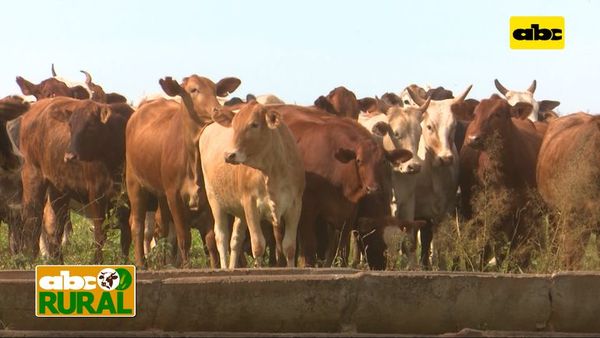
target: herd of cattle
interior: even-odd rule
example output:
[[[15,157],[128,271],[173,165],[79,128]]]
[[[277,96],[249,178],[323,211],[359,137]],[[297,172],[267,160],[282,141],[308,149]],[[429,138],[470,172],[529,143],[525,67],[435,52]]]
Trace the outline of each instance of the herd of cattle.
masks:
[[[420,265],[430,265],[430,245],[440,223],[460,206],[460,215],[472,217],[471,192],[484,182],[486,171],[493,167],[499,177],[488,190],[509,189],[512,214],[525,207],[528,190],[537,190],[549,207],[565,213],[588,215],[600,230],[600,220],[596,214],[600,207],[600,117],[580,112],[560,117],[552,111],[559,102],[534,99],[536,81],[525,92],[508,90],[496,80],[499,93],[480,101],[467,98],[471,85],[458,96],[442,87],[426,90],[412,84],[399,93],[359,99],[349,90],[341,86],[316,99],[313,106],[288,105],[272,95],[227,98],[242,82],[233,76],[216,82],[194,74],[183,79],[181,84],[169,77],[158,80],[166,95],[148,96],[133,107],[121,94],[105,92],[85,71],[85,83],[76,84],[57,77],[52,66],[52,77],[36,85],[20,77],[16,78],[24,96],[11,95],[0,100],[0,220],[9,225],[10,252],[35,256],[41,253],[60,260],[70,224],[70,212],[73,208],[87,215],[94,224],[95,262],[101,262],[108,211],[116,210],[116,224],[121,230],[122,253],[127,258],[133,237],[136,266],[144,267],[152,237],[175,237],[179,265],[188,267],[192,228],[199,229],[213,267],[234,268],[243,264],[243,252],[250,252],[259,266],[268,247],[272,263],[283,266],[331,264],[337,255],[346,263],[353,239],[371,268],[385,269],[387,254],[398,253],[398,239],[403,239],[402,252],[417,264],[417,235],[421,239]],[[508,222],[500,230],[516,245],[520,236],[514,235],[528,225]],[[573,194],[573,176],[586,194]],[[115,204],[116,197],[125,192],[128,203]],[[490,152],[492,138],[498,151]]]

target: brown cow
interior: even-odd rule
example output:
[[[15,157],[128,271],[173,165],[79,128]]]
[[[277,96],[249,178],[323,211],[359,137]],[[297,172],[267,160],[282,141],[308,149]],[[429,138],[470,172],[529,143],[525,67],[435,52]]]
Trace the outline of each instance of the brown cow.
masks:
[[[169,96],[181,96],[183,102],[161,99],[149,101],[140,106],[127,125],[126,136],[127,149],[126,158],[126,183],[132,211],[130,221],[134,241],[136,265],[142,268],[145,264],[144,253],[144,225],[149,198],[153,195],[158,197],[164,224],[168,224],[172,217],[175,226],[179,251],[183,266],[189,265],[188,256],[191,243],[189,207],[198,208],[205,191],[199,191],[199,185],[203,185],[200,170],[198,143],[203,128],[211,122],[212,111],[220,107],[217,96],[224,97],[237,88],[241,82],[238,78],[224,78],[216,84],[207,78],[196,75],[184,78],[181,86],[169,77],[159,81],[163,89]]]
[[[591,232],[599,233],[600,227],[600,157],[598,153],[600,146],[600,117],[583,113],[577,113],[558,118],[550,122],[539,153],[537,168],[537,179],[538,189],[542,197],[551,207],[560,211],[562,216],[572,224],[582,224],[590,228],[575,234],[575,242],[567,248],[567,256],[566,267],[570,269],[578,266]]]
[[[113,92],[109,93],[105,93],[102,87],[92,82],[92,77],[87,71],[81,70],[81,72],[85,74],[86,78],[86,82],[85,82],[87,86],[91,92],[91,99],[98,102],[109,103],[107,104],[116,103],[126,103],[127,99],[123,95]]]
[[[0,176],[14,172],[20,168],[20,162],[7,132],[7,127],[6,123],[11,120],[15,119],[29,109],[29,103],[26,102],[21,98],[17,96],[9,96],[0,100]]]
[[[207,127],[201,136],[199,144],[207,196],[215,219],[215,234],[222,268],[226,267],[230,242],[230,235],[228,214],[237,217],[233,227],[233,234],[231,238],[231,257],[228,268],[236,268],[247,228],[249,229],[253,255],[259,265],[264,254],[266,241],[261,228],[261,220],[272,223],[276,243],[277,261],[280,265],[285,261],[288,267],[295,267],[296,238],[298,222],[302,206],[302,198],[305,182],[305,173],[295,140],[292,134],[283,122],[277,110],[264,106],[254,101],[244,106],[235,116],[231,111],[221,110],[212,117],[217,123]]]
[[[90,98],[89,92],[82,86],[76,86],[72,88],[69,87],[62,81],[53,77],[45,80],[38,84],[34,84],[19,76],[17,76],[16,81],[24,95],[32,95],[38,100],[45,98],[50,98],[62,96],[70,97],[80,99],[86,99]]]
[[[52,99],[45,99],[35,103],[23,117],[20,133],[20,145],[24,160],[23,169],[21,173],[23,184],[23,218],[22,245],[23,250],[36,256],[38,252],[37,240],[40,234],[43,209],[47,193],[58,224],[55,234],[51,238],[50,255],[61,258],[59,242],[62,237],[63,227],[69,217],[67,208],[71,198],[88,205],[88,209],[94,225],[96,251],[94,262],[102,262],[102,247],[106,237],[103,227],[103,222],[108,209],[110,199],[118,189],[115,184],[121,182],[122,166],[124,154],[124,127],[133,110],[126,105],[110,105],[100,104],[90,100],[81,100],[60,97]],[[70,161],[78,156],[92,162]],[[123,254],[127,255],[128,248],[124,247]]]
[[[303,206],[299,230],[300,254],[306,266],[315,266],[317,252],[327,257],[327,266],[332,263],[336,248],[339,242],[342,259],[346,259],[350,232],[356,225],[356,218],[358,210],[358,203],[368,194],[374,194],[387,188],[389,193],[390,166],[388,161],[399,163],[412,158],[412,153],[405,150],[387,152],[374,140],[369,132],[355,121],[348,118],[340,118],[317,109],[290,105],[273,106],[282,116],[283,120],[295,136],[306,169],[306,187],[303,197]],[[337,230],[342,238],[338,241],[332,239]],[[317,241],[318,237],[330,239],[325,244]],[[321,227],[316,224],[327,224],[327,227]],[[366,241],[376,237],[371,235]],[[389,199],[387,205],[389,209]]]
[[[482,100],[475,110],[474,117],[467,130],[465,142],[460,155],[461,168],[460,173],[460,183],[462,203],[467,217],[471,218],[471,199],[473,188],[484,184],[498,195],[504,191],[508,191],[510,195],[509,205],[504,205],[507,217],[514,217],[517,211],[524,206],[527,200],[528,190],[536,187],[535,172],[537,157],[543,136],[527,118],[530,114],[532,106],[526,103],[519,103],[512,107],[506,100],[495,95],[488,99]],[[504,240],[510,241],[513,247],[521,243],[527,229],[524,224],[519,224],[519,219],[504,219],[499,222],[499,228],[494,229],[505,236]],[[505,243],[502,238],[498,238],[496,245],[501,245]]]

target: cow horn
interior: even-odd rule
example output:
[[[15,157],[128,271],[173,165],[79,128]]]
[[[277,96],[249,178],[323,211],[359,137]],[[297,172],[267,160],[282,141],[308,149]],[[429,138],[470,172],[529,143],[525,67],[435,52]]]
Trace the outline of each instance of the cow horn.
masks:
[[[473,85],[472,84],[467,87],[467,88],[463,93],[454,100],[454,102],[460,102],[464,101],[464,100],[470,91]]]
[[[532,85],[531,83],[530,87],[526,90],[532,94],[535,92],[536,88],[536,80],[533,80]]]
[[[405,88],[408,91],[409,95],[416,104],[422,107],[426,100],[421,97],[410,88],[410,86]]]
[[[54,65],[52,62],[51,68],[51,72],[53,77],[56,77],[57,75],[55,71]]]
[[[496,79],[494,81],[495,85],[498,90],[502,95],[507,95],[505,94],[509,91]]]
[[[92,83],[92,79],[90,74],[86,71],[82,70],[79,71],[86,75],[86,83],[88,86]]]

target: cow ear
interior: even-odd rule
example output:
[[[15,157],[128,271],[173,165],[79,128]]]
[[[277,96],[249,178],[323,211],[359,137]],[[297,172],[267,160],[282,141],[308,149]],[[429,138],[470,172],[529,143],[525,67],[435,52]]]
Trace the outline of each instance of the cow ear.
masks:
[[[163,79],[159,79],[159,83],[164,92],[168,95],[172,97],[178,96],[183,90],[182,88],[176,80],[172,79],[172,77],[167,77]]]
[[[314,101],[314,105],[319,108],[324,110],[329,113],[336,115],[337,115],[335,109],[330,102],[326,97],[321,95]]]
[[[281,122],[281,118],[280,113],[274,110],[270,110],[266,112],[265,117],[267,125],[270,129],[274,129],[278,128]]]
[[[344,148],[340,148],[336,151],[335,156],[335,158],[339,161],[343,163],[347,163],[355,159],[356,159],[356,154],[353,150]]]
[[[101,109],[100,114],[100,121],[105,124],[107,123],[112,114],[112,110],[109,106],[105,106]]]
[[[231,110],[224,108],[216,108],[212,116],[212,119],[219,124],[225,127],[231,127],[232,122],[233,118],[235,115]]]
[[[371,112],[377,110],[378,107],[376,99],[370,97],[366,97],[359,100],[358,101],[359,106],[361,111],[366,112]]]
[[[30,95],[34,96],[38,93],[37,86],[19,76],[16,79],[16,81],[21,90],[24,96],[25,95]]]
[[[382,137],[389,133],[391,134],[392,132],[390,125],[387,123],[382,121],[378,121],[372,128],[372,133],[375,135]]]
[[[543,100],[538,102],[539,104],[539,111],[542,112],[550,111],[560,105],[560,102],[558,101],[547,100]]]
[[[237,78],[233,77],[228,77],[220,80],[216,85],[216,92],[217,96],[221,97],[225,97],[237,89],[241,82],[242,81]]]
[[[527,119],[527,118],[531,113],[533,109],[533,107],[531,104],[523,102],[519,102],[517,103],[511,107],[511,116],[515,118],[523,119]]]
[[[475,108],[479,103],[479,101],[472,99],[468,99],[460,102],[456,102],[451,105],[451,110],[455,118],[459,120],[468,121],[472,121],[474,118],[474,112]]]
[[[385,150],[385,155],[388,161],[392,163],[392,164],[396,166],[411,159],[413,156],[412,152],[408,150],[404,149],[394,149],[396,150],[389,151]]]
[[[79,85],[74,87],[69,88],[70,93],[72,98],[79,99],[89,99],[90,97],[89,92],[82,86]]]

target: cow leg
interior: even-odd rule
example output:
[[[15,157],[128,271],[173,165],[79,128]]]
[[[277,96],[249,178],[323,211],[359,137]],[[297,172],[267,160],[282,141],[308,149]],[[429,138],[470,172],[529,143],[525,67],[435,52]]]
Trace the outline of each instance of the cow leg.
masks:
[[[228,215],[223,211],[221,209],[219,205],[211,205],[211,209],[213,214],[214,222],[214,227],[215,239],[219,255],[220,265],[223,269],[228,266],[229,250],[230,237]]]
[[[106,197],[92,192],[89,196],[89,200],[91,202],[89,206],[90,217],[94,226],[94,244],[95,248],[94,263],[97,264],[102,264],[103,260],[102,248],[106,240],[106,231],[104,228],[104,223],[105,217],[107,210],[107,202]]]
[[[250,198],[246,198],[243,202],[244,212],[246,220],[250,235],[251,245],[253,256],[255,260],[255,266],[261,267],[262,263],[263,257],[265,250],[266,241],[262,231],[259,212],[256,208],[256,204],[254,200]],[[273,224],[274,227],[279,226],[278,224]],[[277,222],[280,220],[276,220]]]
[[[285,227],[285,231],[282,243],[283,251],[285,255],[286,263],[287,267],[295,267],[296,245],[297,241],[298,225],[301,213],[301,201],[297,202],[299,203],[294,203],[293,207],[289,208],[283,216],[283,222]]]
[[[131,229],[129,225],[129,220],[131,211],[129,207],[123,206],[118,206],[115,211],[116,212],[117,222],[120,229],[120,242],[122,258],[123,263],[126,263],[128,260],[129,254],[132,238]]]
[[[433,226],[429,220],[426,225],[420,229],[421,249],[421,263],[424,268],[430,268],[430,261],[431,245],[433,237]]]
[[[146,219],[145,218],[144,237],[144,252],[146,257],[150,252],[151,248],[151,243],[154,236],[156,221],[155,217],[157,212],[147,212]]]
[[[40,256],[46,258],[50,258],[51,256],[50,252],[52,249],[52,243],[53,237],[56,231],[56,216],[52,208],[49,197],[47,195],[46,200],[44,207],[42,221],[42,229],[39,240]]]
[[[273,252],[269,252],[270,256],[275,258],[275,262],[269,262],[274,266],[284,266],[285,257],[283,247],[282,245],[284,236],[284,227],[280,226],[271,225],[272,229],[273,238],[275,242],[274,254],[273,256]]]
[[[148,200],[148,194],[137,181],[133,179],[133,173],[126,173],[126,180],[128,196],[130,202],[131,210],[129,222],[134,243],[134,247],[135,265],[139,268],[146,268],[146,263],[144,253],[143,241],[144,237],[144,224],[146,215]]]
[[[70,223],[69,210],[69,205],[70,199],[68,195],[61,193],[53,187],[51,185],[48,190],[48,200],[45,208],[49,211],[44,213],[44,227],[49,238],[49,256],[54,259],[59,259],[62,263],[62,249],[61,251],[64,230],[67,223]],[[51,230],[49,227],[49,222],[54,223]],[[53,222],[45,217],[52,218],[54,215],[54,222]]]
[[[317,213],[306,207],[302,209],[301,216],[298,228],[298,232],[300,247],[299,257],[305,267],[314,267],[316,263],[317,247],[316,229]]]
[[[18,246],[24,254],[36,257],[39,252],[39,239],[41,230],[43,210],[46,196],[47,184],[39,170],[29,163],[25,162],[21,174],[23,186],[22,213],[21,217],[23,226],[22,230],[17,237]]]
[[[237,264],[241,255],[244,241],[245,241],[247,225],[243,219],[236,217],[233,224],[233,229],[231,239],[231,243],[230,247],[231,253],[229,263],[229,269],[233,269],[237,267]]]
[[[174,223],[181,262],[180,266],[184,268],[189,267],[189,253],[191,245],[191,233],[188,221],[189,217],[186,217],[187,208],[179,192],[175,191],[171,191],[167,193],[167,201],[171,214]]]
[[[205,247],[208,252],[211,268],[216,269],[214,268],[219,268],[219,254],[217,248],[215,237],[215,231],[211,228],[209,229],[204,229],[200,231],[203,242]],[[243,257],[243,255],[240,255],[240,261]]]

